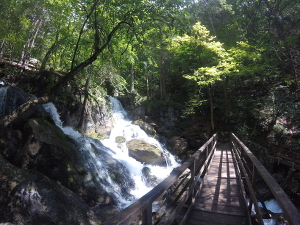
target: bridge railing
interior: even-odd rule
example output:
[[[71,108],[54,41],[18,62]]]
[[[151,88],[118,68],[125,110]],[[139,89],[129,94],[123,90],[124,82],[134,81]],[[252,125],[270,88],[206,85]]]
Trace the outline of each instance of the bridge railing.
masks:
[[[300,214],[290,199],[280,186],[275,180],[272,176],[261,163],[243,143],[233,134],[231,134],[231,140],[234,157],[237,163],[238,167],[239,177],[242,183],[247,191],[248,196],[243,196],[249,200],[248,210],[251,215],[252,206],[253,204],[256,214],[256,219],[259,225],[264,225],[263,216],[259,208],[258,203],[261,194],[257,190],[256,185],[260,182],[264,182],[272,193],[274,198],[276,199],[282,209],[285,220],[288,221],[289,225],[300,225]],[[264,204],[265,203],[261,202],[264,208],[265,208]]]
[[[216,148],[217,138],[217,134],[214,134],[203,146],[184,163],[180,166],[174,169],[169,176],[160,183],[149,192],[132,204],[107,221],[106,225],[115,225],[138,224],[142,221],[142,225],[161,224],[167,225],[172,223],[182,210],[183,206],[186,206],[185,214],[181,215],[181,224],[184,224],[193,207],[194,202],[200,188],[199,188],[202,184],[202,180],[208,168],[214,152]]]

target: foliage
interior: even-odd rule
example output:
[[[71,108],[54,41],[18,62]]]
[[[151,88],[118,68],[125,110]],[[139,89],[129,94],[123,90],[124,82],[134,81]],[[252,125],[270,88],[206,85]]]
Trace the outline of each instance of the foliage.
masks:
[[[299,131],[299,105],[300,53],[299,34],[300,4],[296,1],[281,0],[259,1],[225,0],[198,1],[168,0],[151,1],[145,0],[122,1],[76,0],[24,1],[3,0],[0,4],[0,61],[13,61],[21,66],[29,63],[31,58],[38,59],[41,73],[36,75],[38,82],[43,85],[45,90],[56,87],[60,100],[67,103],[73,98],[82,103],[86,81],[90,76],[89,99],[104,105],[106,94],[130,95],[135,97],[134,104],[145,104],[149,112],[158,107],[171,106],[181,110],[183,119],[195,119],[208,115],[215,116],[217,129],[229,131],[237,130],[246,135],[269,137],[286,136],[281,126],[289,129],[290,134]],[[1,75],[8,69],[3,68]],[[41,72],[46,69],[52,72]]]

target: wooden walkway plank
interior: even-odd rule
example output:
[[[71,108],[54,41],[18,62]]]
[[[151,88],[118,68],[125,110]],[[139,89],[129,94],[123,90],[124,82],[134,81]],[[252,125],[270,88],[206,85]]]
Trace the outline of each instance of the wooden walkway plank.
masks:
[[[238,225],[247,224],[246,209],[243,203],[240,188],[232,156],[231,148],[228,143],[220,143],[217,147],[209,169],[203,181],[203,186],[196,199],[193,211],[191,216],[187,223],[187,224],[192,225],[196,224],[199,225],[203,224],[220,225]]]

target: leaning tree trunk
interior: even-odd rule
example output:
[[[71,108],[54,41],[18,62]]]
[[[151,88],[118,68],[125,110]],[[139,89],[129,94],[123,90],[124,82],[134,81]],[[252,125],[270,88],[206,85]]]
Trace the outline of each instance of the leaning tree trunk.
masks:
[[[50,57],[53,52],[54,52],[58,45],[58,41],[59,33],[57,33],[56,36],[55,41],[51,47],[49,48],[42,61],[40,69],[40,72],[45,70],[46,65],[49,60]]]
[[[95,61],[96,61],[99,55],[104,51],[111,41],[115,33],[121,28],[122,24],[124,24],[131,25],[126,21],[121,21],[114,27],[108,35],[106,39],[106,40],[101,47],[95,47],[94,52],[91,56],[84,61],[79,64],[72,69],[63,77],[62,76],[61,80],[54,85],[47,94],[52,95],[52,94],[57,92],[60,88],[64,86],[71,80],[80,72],[85,68],[90,65]],[[94,46],[98,46],[100,44],[96,42]],[[95,41],[97,40],[96,38]]]
[[[77,42],[75,46],[75,50],[74,51],[72,60],[71,65],[71,71],[74,67],[75,63],[75,57],[76,57],[79,46],[79,45],[81,38],[82,35],[85,27],[86,27],[86,24],[91,16],[92,16],[93,12],[95,11],[97,6],[99,2],[99,0],[95,0],[93,5],[83,24],[82,25],[81,29],[79,33],[79,38],[78,36]],[[97,41],[95,41],[94,45],[98,44],[97,45],[99,44],[95,42]],[[94,30],[97,32],[97,29]],[[95,20],[96,22],[96,17]]]

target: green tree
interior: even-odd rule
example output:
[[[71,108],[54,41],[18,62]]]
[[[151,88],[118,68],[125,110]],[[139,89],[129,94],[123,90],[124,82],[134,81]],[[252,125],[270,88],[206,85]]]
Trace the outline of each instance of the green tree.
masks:
[[[194,81],[198,85],[200,89],[205,88],[207,89],[209,105],[210,105],[211,129],[215,130],[214,119],[213,89],[213,84],[220,79],[223,72],[231,69],[227,68],[230,64],[227,59],[228,55],[220,42],[215,41],[215,37],[211,36],[209,31],[200,23],[196,23],[193,27],[192,34],[178,37],[173,40],[171,51],[175,52],[174,53],[175,61],[181,66],[180,73],[186,78]],[[190,101],[195,102],[193,99]]]

